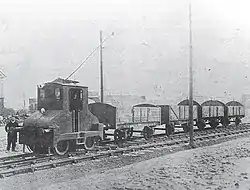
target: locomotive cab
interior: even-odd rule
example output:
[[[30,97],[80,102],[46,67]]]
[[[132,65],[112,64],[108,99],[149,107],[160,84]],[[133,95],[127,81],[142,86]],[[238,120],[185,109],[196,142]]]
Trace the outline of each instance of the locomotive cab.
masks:
[[[94,146],[97,139],[103,139],[103,126],[99,122],[96,116],[93,115],[88,109],[88,88],[83,86],[77,85],[78,81],[65,80],[60,78],[46,84],[38,86],[37,91],[38,107],[37,105],[38,110],[25,120],[23,128],[20,132],[20,136],[19,140],[21,144],[27,145],[32,151],[41,153],[50,151],[52,148],[57,154],[62,155],[71,150],[75,151],[77,146],[82,147],[82,146],[86,149],[92,149]]]

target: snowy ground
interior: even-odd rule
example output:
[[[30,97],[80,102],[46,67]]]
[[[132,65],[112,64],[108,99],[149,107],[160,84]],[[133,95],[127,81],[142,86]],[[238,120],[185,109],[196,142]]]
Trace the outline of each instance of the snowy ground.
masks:
[[[51,190],[60,189],[108,189],[171,189],[175,190],[184,189],[195,189],[199,190],[206,189],[250,189],[250,139],[245,137],[216,145],[199,148],[191,150],[187,150],[174,153],[173,148],[152,150],[147,150],[136,153],[92,161],[88,161],[73,165],[27,174],[20,175],[3,179],[0,179],[0,189],[47,189]]]

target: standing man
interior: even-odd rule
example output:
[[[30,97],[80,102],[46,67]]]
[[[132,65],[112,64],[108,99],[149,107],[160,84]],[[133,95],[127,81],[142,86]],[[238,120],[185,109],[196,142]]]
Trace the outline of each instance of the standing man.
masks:
[[[12,151],[16,151],[15,150],[17,139],[17,133],[16,128],[18,127],[18,123],[15,121],[15,117],[11,117],[11,119],[5,127],[5,131],[8,133],[7,138],[7,151],[11,150],[10,149],[11,144],[12,146]]]

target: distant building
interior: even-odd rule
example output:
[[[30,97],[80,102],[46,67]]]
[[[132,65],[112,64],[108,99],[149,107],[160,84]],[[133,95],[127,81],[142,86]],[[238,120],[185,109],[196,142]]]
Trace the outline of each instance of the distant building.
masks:
[[[37,110],[37,99],[35,98],[29,98],[29,111],[33,112]]]

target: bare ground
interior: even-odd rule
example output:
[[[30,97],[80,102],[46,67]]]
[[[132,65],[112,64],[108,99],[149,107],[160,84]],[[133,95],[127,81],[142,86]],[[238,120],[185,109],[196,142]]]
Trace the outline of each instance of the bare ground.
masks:
[[[250,189],[250,138],[244,138],[216,145],[179,152],[144,161],[119,168],[112,169],[103,173],[97,173],[85,176],[80,178],[43,187],[42,189],[114,189],[171,189],[175,190],[186,189],[239,189]]]

